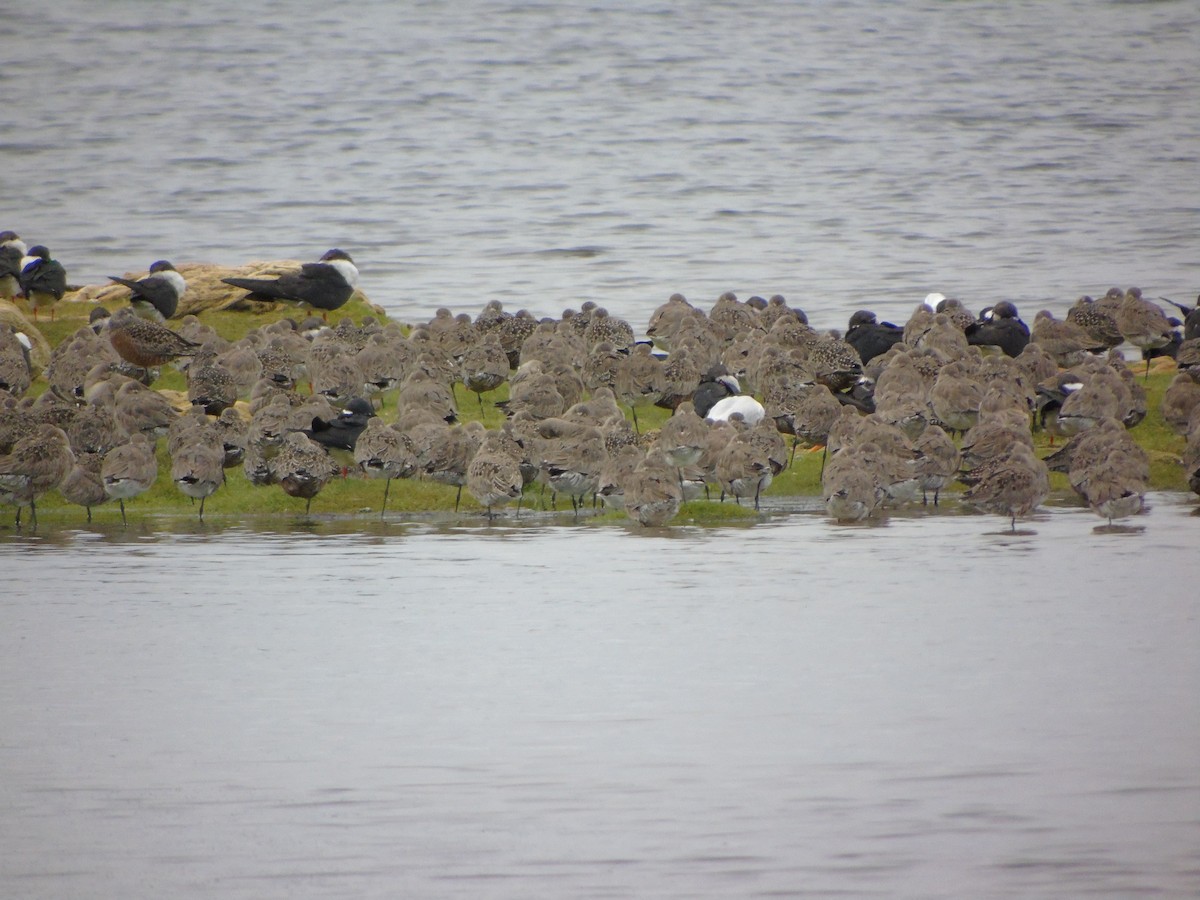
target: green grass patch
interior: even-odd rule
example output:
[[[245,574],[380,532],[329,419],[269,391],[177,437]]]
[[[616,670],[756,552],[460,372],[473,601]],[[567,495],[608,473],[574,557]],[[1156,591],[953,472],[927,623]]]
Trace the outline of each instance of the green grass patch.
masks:
[[[1144,421],[1129,432],[1150,455],[1152,490],[1187,491],[1186,482],[1179,461],[1186,443],[1167,426],[1160,413],[1162,396],[1175,374],[1174,368],[1153,372],[1143,384],[1148,395],[1148,413]],[[206,501],[205,517],[303,516],[305,501],[289,497],[277,486],[252,486],[239,467],[227,471],[227,482]],[[353,473],[347,478],[334,478],[312,502],[312,515],[379,515],[385,484]],[[387,506],[388,515],[454,511],[456,488],[424,480],[406,479],[391,482]],[[194,515],[199,508],[170,482],[165,442],[160,442],[158,479],[150,491],[125,503],[129,516],[166,515],[184,517]],[[793,464],[777,475],[765,497],[814,496],[820,493],[821,452],[798,448]],[[299,318],[299,312],[289,307],[266,312],[206,311],[198,317],[228,340],[236,340],[248,330],[288,317]],[[508,399],[508,384],[483,395],[482,409],[478,397],[458,383],[454,390],[462,421],[480,420],[489,428],[501,427],[506,418],[497,403]],[[684,504],[675,523],[716,524],[756,519],[752,506],[718,502],[714,499]],[[93,303],[64,301],[57,306],[55,321],[42,320],[36,324],[53,347],[87,323]],[[331,317],[331,325],[347,316],[358,324],[368,315],[386,323],[387,315],[357,297]],[[71,507],[55,492],[39,500],[39,512],[67,520],[86,516],[82,509]],[[650,406],[637,407],[638,428],[643,434],[660,429],[671,411]],[[186,391],[184,375],[168,365],[154,386],[165,390]],[[114,501],[93,509],[95,521],[119,521],[120,511]],[[522,510],[536,510],[550,503],[537,488],[530,488],[522,504]],[[589,508],[587,520],[600,523],[629,520],[622,512],[592,512]],[[483,508],[464,490],[459,509],[464,515],[479,515]],[[390,420],[395,416],[395,391],[384,396],[381,414]],[[1054,451],[1047,436],[1040,432],[1034,435],[1040,456]],[[1071,492],[1064,476],[1054,474],[1051,485],[1056,492]],[[30,394],[36,395],[45,389],[44,379],[38,378]],[[560,500],[556,511],[570,515],[570,504]]]

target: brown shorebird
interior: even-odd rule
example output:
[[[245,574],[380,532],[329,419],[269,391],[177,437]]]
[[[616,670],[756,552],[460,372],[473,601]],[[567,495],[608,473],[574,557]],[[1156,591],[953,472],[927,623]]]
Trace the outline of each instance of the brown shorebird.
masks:
[[[199,348],[197,344],[184,338],[165,326],[139,317],[129,308],[123,308],[108,319],[106,326],[110,342],[120,357],[133,365],[148,369],[184,357],[194,355]]]
[[[641,404],[653,403],[661,396],[663,389],[663,363],[652,352],[652,345],[645,343],[640,343],[635,345],[631,354],[626,359],[618,371],[615,392],[618,398],[631,409],[635,430],[640,431],[637,415],[637,406]]]
[[[962,496],[963,501],[987,511],[1009,517],[1011,530],[1015,532],[1015,522],[1018,517],[1028,516],[1049,494],[1049,474],[1045,463],[1034,455],[1033,451],[1023,444],[1017,444],[1005,455],[998,457],[959,478],[969,486]]]
[[[385,478],[385,490],[381,508],[380,518],[384,518],[391,480],[395,478],[408,478],[415,474],[418,465],[412,441],[406,434],[383,421],[379,416],[369,418],[365,429],[358,437],[354,446],[354,462],[368,478]]]
[[[92,521],[91,507],[101,505],[109,499],[101,474],[104,455],[93,452],[76,452],[74,465],[58,487],[59,492],[67,502],[85,508],[88,522]]]
[[[274,479],[288,496],[306,499],[305,516],[309,514],[312,500],[334,476],[339,471],[337,465],[321,446],[299,432],[290,432],[283,438],[283,444],[278,453],[270,462],[270,468]]]
[[[509,377],[508,358],[500,342],[499,335],[493,331],[483,335],[465,350],[461,363],[461,380],[466,387],[477,395],[481,416],[483,413],[482,394],[496,389]]]
[[[885,492],[878,477],[875,457],[878,453],[878,447],[869,442],[842,447],[832,454],[822,476],[822,495],[828,516],[838,522],[858,522],[869,517],[885,498]]]
[[[732,495],[740,505],[742,497],[753,497],[755,510],[759,510],[761,494],[786,463],[788,456],[786,446],[776,429],[774,420],[765,418],[751,428],[738,412],[729,419],[735,426],[735,435],[716,459],[715,474],[723,492]]]
[[[614,451],[609,453],[600,471],[597,486],[597,493],[606,509],[619,510],[625,509],[625,498],[626,486],[634,471],[645,457],[645,452],[636,444],[623,444]]]
[[[419,469],[428,479],[456,487],[455,511],[458,510],[469,464],[482,442],[486,430],[480,422],[473,421],[460,426],[451,426],[441,422],[418,426],[410,430],[409,434],[413,440]]]
[[[123,524],[127,525],[124,501],[139,495],[150,489],[157,476],[157,462],[153,444],[146,434],[140,431],[134,433],[127,442],[113,449],[105,456],[101,471],[101,475],[107,495],[119,501]]]
[[[1164,393],[1161,405],[1161,412],[1164,420],[1176,434],[1186,435],[1189,429],[1189,424],[1194,410],[1200,407],[1200,368],[1178,373]]]
[[[1108,418],[1072,441],[1068,478],[1071,485],[1097,515],[1107,518],[1111,526],[1113,519],[1135,515],[1142,511],[1150,476],[1148,456],[1116,418]]]
[[[171,454],[171,479],[182,493],[191,498],[200,500],[199,519],[203,520],[205,501],[224,481],[223,465],[225,457],[224,446],[215,425],[211,422],[195,431],[191,440]]]
[[[915,469],[922,492],[922,504],[926,505],[928,492],[933,491],[933,502],[936,507],[939,503],[940,491],[953,477],[958,470],[960,462],[960,452],[943,429],[936,426],[926,428],[916,440],[914,446],[915,451],[918,455]]]
[[[600,429],[592,425],[559,418],[548,418],[538,423],[536,429],[536,447],[530,448],[532,461],[540,468],[539,479],[556,495],[561,493],[569,496],[576,517],[583,504],[583,498],[597,491],[599,484],[599,476],[606,459],[604,436]]]
[[[1119,346],[1125,339],[1118,326],[1115,315],[1109,313],[1091,297],[1086,295],[1078,298],[1073,306],[1068,310],[1066,319],[1082,328],[1097,345],[1109,349]]]
[[[666,524],[679,512],[683,497],[683,490],[678,470],[661,449],[652,448],[632,472],[625,485],[624,504],[627,516],[645,526],[656,527]]]
[[[1130,287],[1116,313],[1116,323],[1122,334],[1128,341],[1142,351],[1146,364],[1144,377],[1148,377],[1150,362],[1150,351],[1165,346],[1171,342],[1174,329],[1161,307],[1142,297],[1140,289]]]
[[[36,499],[46,492],[58,486],[71,470],[74,459],[66,433],[55,425],[39,424],[27,435],[14,444],[11,453],[0,458],[0,501],[17,507],[16,526],[20,527],[21,507],[30,506],[31,528],[37,529]]]
[[[524,484],[521,469],[521,449],[511,435],[501,429],[487,432],[480,447],[467,467],[465,485],[468,491],[487,511],[487,518],[493,519],[493,508],[514,500],[518,501],[517,511],[519,516],[521,498]]]

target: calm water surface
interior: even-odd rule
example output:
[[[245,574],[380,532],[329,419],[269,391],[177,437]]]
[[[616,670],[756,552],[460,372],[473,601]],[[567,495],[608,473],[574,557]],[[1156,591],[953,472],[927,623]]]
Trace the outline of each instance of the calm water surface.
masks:
[[[331,245],[348,248],[362,267],[364,291],[396,316],[427,319],[438,306],[474,312],[492,297],[546,315],[591,299],[643,327],[652,309],[677,290],[707,307],[721,291],[785,295],[820,327],[840,326],[862,305],[903,320],[929,289],[956,294],[975,308],[1008,297],[1032,313],[1117,284],[1189,301],[1200,288],[1200,69],[1195,65],[1200,8],[1195,2],[898,3],[735,0],[719,3],[533,3],[498,0],[417,3],[220,0],[206,3],[58,0],[6,10],[0,85],[11,99],[0,147],[7,196],[1,226],[50,246],[77,283],[94,283],[161,258],[235,264],[262,258],[315,258]]]
[[[30,898],[924,896],[1193,896],[1200,879],[1200,569],[1196,505],[1178,495],[1156,495],[1135,528],[1105,534],[1088,510],[1054,505],[1011,536],[993,516],[903,514],[871,527],[835,527],[804,504],[746,527],[645,530],[567,520],[484,525],[481,518],[382,524],[357,520],[284,521],[270,528],[162,523],[91,531],[55,523],[35,536],[0,534],[5,589],[0,600],[0,896]]]

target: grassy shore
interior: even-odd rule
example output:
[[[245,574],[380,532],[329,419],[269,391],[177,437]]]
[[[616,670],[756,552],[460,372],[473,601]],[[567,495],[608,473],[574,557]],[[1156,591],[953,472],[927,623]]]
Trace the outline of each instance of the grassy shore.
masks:
[[[1185,442],[1167,427],[1159,410],[1162,396],[1176,371],[1160,364],[1145,383],[1149,401],[1149,415],[1130,432],[1151,457],[1151,489],[1163,491],[1185,491],[1186,485],[1179,461]],[[227,471],[227,483],[206,501],[205,520],[219,522],[256,517],[303,517],[305,501],[286,496],[277,486],[255,487],[238,468]],[[349,477],[333,479],[312,502],[313,516],[379,516],[385,484],[350,473]],[[429,481],[408,479],[392,481],[387,502],[387,518],[454,511],[457,490],[453,487]],[[151,490],[125,504],[130,519],[149,516],[196,516],[197,506],[171,483],[164,440],[159,442],[159,477]],[[776,478],[763,497],[769,507],[772,498],[819,495],[820,489],[821,453],[799,448],[792,465]],[[209,311],[200,320],[233,341],[249,330],[295,312],[283,309],[264,313]],[[676,521],[716,524],[755,517],[754,509],[714,500],[686,504]],[[64,301],[58,305],[54,322],[40,321],[38,326],[53,348],[84,324],[94,304]],[[494,404],[507,398],[507,385],[484,396],[482,411],[475,395],[460,386],[455,390],[462,420],[480,420],[489,428],[500,426],[505,416]],[[38,502],[39,519],[44,522],[79,523],[87,517],[83,509],[69,505],[54,491]],[[367,315],[386,320],[380,310],[356,299],[339,311],[337,318],[348,316],[358,323]],[[154,386],[163,391],[187,391],[182,374],[167,366]],[[642,430],[658,429],[669,415],[666,410],[638,408]],[[110,502],[92,510],[94,522],[120,522],[119,505]],[[522,501],[526,509],[541,509],[550,500],[533,487]],[[480,506],[464,490],[459,513],[472,517],[482,514]],[[390,420],[395,414],[395,392],[384,395],[381,414]],[[1071,494],[1064,476],[1051,475],[1055,494]],[[1043,432],[1034,436],[1041,456],[1051,451],[1049,439]],[[607,513],[588,519],[599,522],[625,520],[622,514]],[[570,518],[570,503],[560,502],[557,510]],[[40,378],[30,393],[37,394],[46,388]]]

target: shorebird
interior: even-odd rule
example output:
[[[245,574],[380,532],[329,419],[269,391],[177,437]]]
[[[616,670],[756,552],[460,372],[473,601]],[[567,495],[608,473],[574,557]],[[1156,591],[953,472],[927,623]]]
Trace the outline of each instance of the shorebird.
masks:
[[[958,477],[969,487],[962,495],[963,501],[987,511],[1009,517],[1011,530],[1015,532],[1016,518],[1028,516],[1049,494],[1049,477],[1046,464],[1035,456],[1032,450],[1022,444],[1016,444],[1008,453]]]
[[[1072,486],[1096,514],[1107,519],[1111,526],[1113,519],[1135,515],[1142,511],[1150,477],[1149,457],[1117,419],[1110,417],[1072,441],[1068,477]]]
[[[624,444],[608,455],[600,471],[597,487],[597,493],[606,509],[621,510],[625,509],[625,496],[626,486],[633,472],[645,457],[645,452],[637,444]]]
[[[288,496],[306,499],[305,516],[309,514],[312,500],[335,475],[338,467],[321,446],[315,443],[300,432],[290,432],[284,436],[283,443],[277,454],[268,463],[273,478]]]
[[[565,399],[560,392],[554,377],[542,369],[542,364],[535,359],[523,364],[510,384],[510,397],[508,401],[501,401],[496,404],[510,419],[523,411],[536,419],[544,419],[562,416],[567,406]]]
[[[683,497],[682,485],[678,471],[662,450],[652,448],[637,465],[625,482],[624,507],[628,517],[644,526],[655,527],[663,525],[674,517],[679,511]]]
[[[113,449],[104,457],[101,472],[104,488],[108,496],[119,501],[123,524],[127,526],[127,522],[124,501],[137,496],[150,489],[157,477],[158,469],[153,445],[145,433],[139,431],[132,434],[128,441]]]
[[[109,340],[113,348],[122,359],[143,369],[149,369],[180,358],[194,355],[200,345],[185,338],[163,325],[138,317],[131,308],[123,308],[106,320],[106,328]]]
[[[217,416],[236,402],[238,394],[238,386],[231,371],[221,362],[216,352],[206,345],[197,352],[187,371],[187,397],[191,404],[202,409],[209,415]]]
[[[482,394],[496,389],[508,379],[509,373],[508,357],[501,345],[499,335],[493,331],[484,334],[467,349],[460,363],[462,382],[467,389],[477,394],[481,417],[483,413]]]
[[[691,401],[700,383],[701,373],[699,366],[694,362],[686,346],[681,346],[671,353],[663,364],[660,396],[653,402],[660,408],[675,410],[682,402]]]
[[[806,357],[806,363],[817,383],[824,384],[836,393],[849,389],[863,374],[862,362],[855,348],[846,341],[825,337],[818,341],[809,348]]]
[[[1168,426],[1177,434],[1184,435],[1188,433],[1190,420],[1194,410],[1200,406],[1200,368],[1178,373],[1164,392],[1161,407],[1161,413]]]
[[[1078,298],[1066,314],[1067,321],[1072,322],[1084,330],[1097,345],[1110,349],[1119,346],[1124,340],[1115,316],[1107,311],[1091,297],[1086,295]]]
[[[922,492],[922,505],[927,505],[928,492],[933,491],[933,503],[936,507],[939,503],[940,490],[952,479],[959,468],[961,457],[959,450],[942,428],[934,426],[926,428],[916,440],[914,447],[917,457],[915,470]]]
[[[929,403],[935,415],[951,432],[963,434],[978,422],[980,404],[984,395],[984,385],[975,377],[973,364],[963,360],[951,363],[942,368],[929,394]]]
[[[297,271],[285,273],[275,278],[253,278],[233,277],[221,279],[224,283],[246,290],[250,299],[282,300],[300,304],[321,312],[323,317],[344,305],[353,294],[358,282],[359,272],[350,256],[340,249],[330,249],[316,263],[304,263]]]
[[[663,362],[652,354],[652,344],[638,342],[618,370],[615,395],[630,408],[635,430],[640,432],[637,416],[637,405],[656,402],[663,392]]]
[[[707,442],[708,426],[696,413],[690,401],[683,401],[677,406],[673,415],[663,424],[654,440],[653,444],[661,449],[668,461],[678,470],[697,463],[702,455]]]
[[[576,517],[583,504],[583,498],[597,491],[600,472],[606,460],[606,452],[603,434],[596,426],[560,418],[549,418],[537,423],[537,446],[531,449],[533,462],[539,467],[541,480],[556,495],[561,493],[569,496]]]
[[[1149,351],[1162,347],[1171,342],[1173,335],[1173,328],[1163,310],[1156,304],[1143,298],[1139,289],[1129,288],[1116,312],[1116,323],[1124,338],[1142,351],[1146,362],[1145,375],[1148,379],[1150,360]]]
[[[110,280],[131,289],[130,305],[139,316],[160,323],[174,316],[187,287],[186,281],[168,260],[157,260],[150,265],[147,277],[135,280],[117,276],[109,276]]]
[[[114,411],[118,422],[123,429],[130,434],[137,432],[144,433],[150,440],[152,444],[160,437],[164,436],[171,424],[178,416],[168,399],[162,394],[135,381],[127,380],[117,389],[114,399]]]
[[[109,500],[101,474],[104,455],[93,452],[76,452],[74,465],[58,486],[59,492],[67,502],[85,508],[88,522],[92,521],[92,507],[100,505]]]
[[[99,454],[101,457],[109,451],[127,440],[128,434],[118,421],[113,404],[98,399],[87,403],[79,409],[71,422],[66,429],[73,451],[77,454]]]
[[[1068,368],[1082,363],[1091,351],[1103,349],[1083,328],[1073,322],[1057,320],[1050,310],[1040,310],[1035,317],[1031,333],[1031,341],[1039,345],[1052,356],[1060,367]]]
[[[394,338],[381,333],[371,336],[364,348],[354,357],[363,378],[363,389],[368,397],[379,397],[382,405],[382,395],[400,384],[406,373],[406,361],[413,355],[408,341],[402,336]]]
[[[510,434],[500,429],[487,431],[478,450],[470,461],[466,471],[465,485],[469,493],[486,508],[488,520],[494,517],[493,507],[503,505],[513,500],[518,501],[518,516],[524,483],[520,463],[520,448]]]
[[[360,433],[354,444],[354,462],[368,478],[385,478],[385,490],[381,507],[380,519],[384,518],[390,487],[390,481],[395,478],[407,478],[416,473],[418,463],[412,442],[407,435],[386,423],[377,415],[368,419],[365,429]]]
[[[424,412],[415,425],[400,425],[413,443],[413,450],[417,460],[417,470],[427,478],[456,488],[455,512],[458,509],[469,463],[481,444],[486,429],[480,422],[474,421],[458,426],[452,426]]]
[[[735,425],[735,434],[715,460],[715,476],[723,491],[732,495],[740,505],[742,497],[753,497],[755,510],[760,509],[761,492],[767,488],[786,462],[787,458],[786,446],[777,431],[773,420],[760,420],[762,431],[758,425],[750,426],[736,413],[729,419]],[[768,440],[768,435],[773,435],[774,441]]]
[[[208,423],[206,428],[197,432],[194,440],[179,448],[171,456],[171,479],[182,493],[191,498],[200,500],[199,521],[203,520],[205,501],[224,482],[224,467],[225,452],[220,436],[213,424]]]
[[[22,292],[32,308],[36,320],[40,308],[50,308],[52,322],[54,318],[54,306],[62,297],[66,291],[66,273],[61,263],[51,258],[49,251],[45,246],[38,245],[28,249],[28,255],[22,260],[19,281]]]
[[[606,309],[598,307],[591,311],[583,336],[586,348],[591,348],[602,342],[607,342],[619,351],[631,348],[636,341],[632,326],[626,320],[610,315]]]
[[[885,493],[877,475],[874,457],[879,452],[876,446],[868,442],[845,447],[832,454],[822,474],[822,495],[828,515],[838,522],[855,522],[868,518],[885,499]]]
[[[17,507],[16,526],[20,528],[20,511],[23,506],[30,507],[31,528],[37,529],[36,500],[46,492],[58,486],[70,471],[75,460],[66,433],[59,427],[44,423],[36,425],[32,431],[14,444],[11,453],[0,458],[0,501]]]

